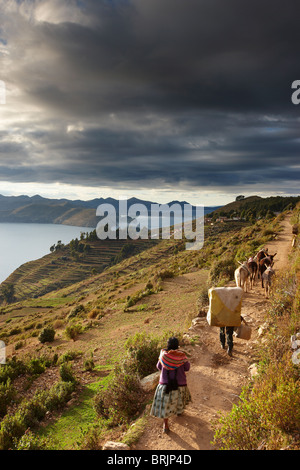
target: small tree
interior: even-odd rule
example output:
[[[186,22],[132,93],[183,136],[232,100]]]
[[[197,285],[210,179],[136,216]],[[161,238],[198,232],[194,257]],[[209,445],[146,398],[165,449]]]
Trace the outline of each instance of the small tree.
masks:
[[[38,339],[41,343],[50,342],[54,341],[55,333],[55,331],[53,327],[51,326],[47,326],[49,327],[45,327],[41,332]]]
[[[59,240],[56,245],[55,247],[55,251],[62,249],[64,246],[64,244],[62,244],[61,240]]]

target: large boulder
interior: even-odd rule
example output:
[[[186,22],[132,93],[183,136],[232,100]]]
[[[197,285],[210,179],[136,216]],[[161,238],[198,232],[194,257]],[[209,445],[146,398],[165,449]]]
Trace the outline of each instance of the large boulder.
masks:
[[[140,384],[142,389],[146,392],[150,392],[154,390],[158,384],[159,382],[160,372],[158,371],[141,379]]]
[[[111,441],[108,441],[103,445],[102,450],[110,450],[117,451],[126,450],[130,450],[130,447],[124,443]]]

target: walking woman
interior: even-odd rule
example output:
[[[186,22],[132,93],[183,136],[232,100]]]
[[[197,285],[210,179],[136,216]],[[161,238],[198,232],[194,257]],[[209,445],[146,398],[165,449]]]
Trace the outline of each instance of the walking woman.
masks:
[[[187,384],[186,373],[190,368],[190,364],[184,351],[179,349],[179,343],[177,338],[173,337],[168,340],[167,348],[161,350],[158,362],[157,367],[161,372],[159,382],[156,389],[150,415],[163,419],[163,431],[167,434],[170,430],[168,420],[169,416],[182,414],[185,407],[191,400],[191,396]]]

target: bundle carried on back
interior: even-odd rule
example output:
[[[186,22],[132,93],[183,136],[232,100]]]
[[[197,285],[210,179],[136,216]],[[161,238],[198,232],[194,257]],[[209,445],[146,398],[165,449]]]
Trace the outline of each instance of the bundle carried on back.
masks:
[[[183,366],[186,361],[188,360],[186,355],[184,351],[180,350],[170,350],[162,349],[160,353],[159,360],[162,365],[167,371],[168,383],[167,383],[165,392],[167,395],[171,391],[178,389],[177,376],[177,371],[179,367]],[[175,370],[175,375],[171,379],[170,372]]]
[[[180,350],[170,350],[162,349],[160,353],[159,360],[163,367],[167,369],[168,370],[174,370],[179,367],[183,365],[184,363],[188,361],[188,359],[184,351]]]
[[[243,289],[239,287],[212,287],[208,292],[210,304],[207,316],[207,320],[210,326],[215,326],[222,327],[229,326],[236,327],[241,325],[241,312]]]

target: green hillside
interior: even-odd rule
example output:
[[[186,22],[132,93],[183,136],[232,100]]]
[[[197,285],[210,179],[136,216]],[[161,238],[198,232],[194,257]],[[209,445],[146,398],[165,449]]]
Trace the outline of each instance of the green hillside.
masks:
[[[250,216],[254,218],[263,218],[269,213],[275,213],[282,212],[288,209],[293,209],[300,200],[300,196],[296,197],[289,197],[275,196],[264,198],[258,196],[242,197],[236,199],[238,199],[214,211],[207,215],[222,216],[231,216],[249,218]]]

